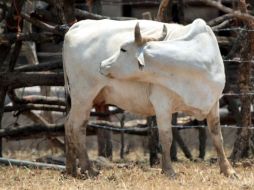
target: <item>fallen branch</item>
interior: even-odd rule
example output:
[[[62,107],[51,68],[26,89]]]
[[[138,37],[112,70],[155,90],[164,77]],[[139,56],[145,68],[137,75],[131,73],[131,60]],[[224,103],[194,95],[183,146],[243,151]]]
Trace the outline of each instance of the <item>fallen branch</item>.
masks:
[[[47,125],[37,124],[33,124],[35,125],[30,125],[12,128],[10,128],[0,129],[0,138],[5,138],[14,140],[27,139],[40,138],[44,137],[48,137],[50,138],[60,136],[64,136],[64,125],[62,124],[51,124]],[[87,135],[95,135],[97,129],[102,129],[109,130],[115,133],[122,133],[138,135],[145,136],[148,134],[149,130],[147,127],[144,127],[140,125],[135,125],[129,128],[121,128],[118,124],[114,124],[107,122],[100,122],[102,121],[98,122],[89,123],[87,127]]]
[[[3,137],[9,139],[13,139],[15,140],[36,138],[49,137],[63,136],[64,134],[64,128],[63,124],[57,125],[51,125],[33,124],[35,125],[30,125],[19,127],[12,128],[0,129],[0,137]]]
[[[22,66],[15,68],[15,71],[22,72],[34,72],[49,71],[57,69],[61,69],[63,68],[62,61],[63,60],[53,60],[55,61],[50,61],[38,64],[39,65],[32,65],[30,64]]]
[[[45,73],[39,72],[28,73],[22,72],[0,72],[0,84],[6,87],[10,90],[11,89],[27,87],[38,86],[64,86],[64,80],[63,73],[53,73],[43,72]]]
[[[32,168],[47,169],[64,170],[65,170],[65,166],[61,165],[51,164],[36,162],[29,161],[23,160],[12,159],[6,158],[0,158],[0,164],[2,164],[10,166],[20,166]]]
[[[52,33],[48,33],[44,32],[40,33],[32,32],[34,33],[21,33],[17,35],[17,33],[12,33],[0,34],[0,44],[11,44],[17,41],[33,41],[37,43],[50,42],[54,41],[55,38]]]

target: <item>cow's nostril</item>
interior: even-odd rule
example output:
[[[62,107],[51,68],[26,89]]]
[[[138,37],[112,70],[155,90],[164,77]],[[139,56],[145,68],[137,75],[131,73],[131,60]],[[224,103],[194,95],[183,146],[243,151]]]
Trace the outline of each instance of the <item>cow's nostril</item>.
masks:
[[[103,76],[107,76],[109,73],[107,69],[107,67],[105,67],[101,66],[99,70],[100,74],[105,75]]]
[[[106,77],[110,78],[114,78],[113,77],[109,72],[106,76]]]

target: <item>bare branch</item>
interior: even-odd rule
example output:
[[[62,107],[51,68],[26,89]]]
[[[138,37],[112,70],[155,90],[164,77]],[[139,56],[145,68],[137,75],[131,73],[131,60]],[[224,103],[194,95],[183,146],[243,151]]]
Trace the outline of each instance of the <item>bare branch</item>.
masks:
[[[33,24],[33,25],[45,30],[49,32],[51,32],[55,34],[63,36],[65,32],[66,31],[61,31],[60,32],[59,27],[50,25],[39,20],[31,17],[27,14],[25,13],[21,13],[21,15],[24,19]]]
[[[209,6],[216,8],[221,11],[227,13],[231,13],[233,16],[238,18],[239,19],[247,20],[249,19],[253,20],[254,18],[254,16],[251,15],[246,12],[247,13],[243,13],[239,11],[237,11],[223,5],[219,2],[212,0],[191,0],[187,3],[189,4],[194,3],[202,3]]]
[[[56,105],[47,105],[31,104],[15,104],[17,105],[9,106],[5,106],[4,108],[4,112],[8,112],[17,111],[22,112],[32,110],[36,110],[51,111],[60,112],[64,112],[66,111],[65,107]]]
[[[224,28],[230,24],[231,20],[226,20],[224,21],[218,25],[212,27],[213,30],[216,30]]]
[[[38,96],[34,95],[29,95],[31,96],[25,96],[21,98],[18,98],[12,99],[15,103],[22,104],[41,104],[52,105],[65,106],[65,100],[63,98],[55,97]]]
[[[227,20],[231,19],[235,16],[231,13],[227,14],[221,16],[209,21],[207,24],[210,26],[215,26],[225,21],[226,20]]]

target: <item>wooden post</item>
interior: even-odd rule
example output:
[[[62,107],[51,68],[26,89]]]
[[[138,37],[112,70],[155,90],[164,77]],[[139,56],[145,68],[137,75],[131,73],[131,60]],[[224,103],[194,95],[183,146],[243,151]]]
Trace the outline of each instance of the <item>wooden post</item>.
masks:
[[[101,0],[93,0],[92,11],[93,13],[100,14],[102,13],[102,9]]]
[[[125,142],[124,139],[124,133],[122,130],[121,135],[121,145],[120,154],[120,158],[123,159],[124,157]],[[120,122],[121,128],[124,128],[125,116],[124,112],[123,114]]]
[[[74,6],[75,0],[64,0],[64,7],[63,7],[65,18],[66,23],[71,26],[73,24],[76,22],[75,13],[75,8]]]
[[[4,33],[12,32],[16,32],[16,33],[20,32],[21,25],[21,21],[20,12],[25,0],[21,0],[19,1],[13,1],[11,7],[11,8],[6,18],[6,23],[8,23],[8,27],[7,24],[4,31]],[[2,127],[2,119],[4,111],[4,104],[7,91],[7,87],[0,83],[0,130]],[[21,48],[22,44],[21,42],[17,42],[15,45],[14,52],[13,50],[13,55],[10,59],[8,70],[8,71],[12,71],[14,67],[19,53]],[[3,71],[1,67],[3,64],[9,53],[11,49],[11,44],[1,44],[0,47],[0,67],[1,71]],[[0,157],[2,157],[2,138],[0,138]]]
[[[110,131],[103,129],[99,129],[98,131],[97,129],[97,133],[98,151],[98,156],[102,156],[106,158],[112,159],[112,145],[111,138],[112,134],[111,131]],[[97,112],[107,112],[108,110],[108,106],[104,105],[96,105],[95,108]],[[106,117],[98,117],[99,120],[105,120],[110,121],[110,117],[108,116]]]
[[[177,128],[172,128],[172,132],[173,136],[172,143],[170,151],[171,160],[173,161],[177,161],[178,160],[177,157],[177,149],[176,140],[176,136],[179,135],[178,130]],[[174,114],[172,114],[172,125],[177,125],[177,118],[178,114],[176,113]]]
[[[147,118],[147,124],[150,129],[150,134],[148,138],[149,138],[149,145],[150,161],[150,165],[151,167],[160,163],[160,161],[157,154],[158,154],[159,146],[159,137],[157,125],[156,118],[157,117],[153,116]]]
[[[163,22],[168,22],[172,21],[171,13],[172,14],[170,11],[172,7],[172,2],[174,1],[170,0],[162,0],[159,7],[157,15],[157,20]]]
[[[175,140],[178,144],[181,149],[186,157],[187,158],[191,160],[192,160],[192,155],[189,149],[188,148],[188,147],[184,142],[181,136],[180,135],[179,131],[175,128],[174,127],[173,134],[173,138],[175,138]]]
[[[185,23],[184,8],[184,1],[182,0],[178,0],[178,15],[179,23],[184,24]]]
[[[240,66],[239,84],[240,90],[243,95],[241,97],[241,126],[242,128],[238,130],[238,135],[234,144],[234,147],[232,152],[231,157],[234,162],[238,161],[241,158],[246,157],[248,156],[251,133],[250,126],[251,128],[251,96],[247,93],[250,93],[251,83],[251,64],[250,60],[254,59],[253,58],[254,48],[254,33],[246,31],[246,37],[244,43],[243,41],[242,56],[242,63]],[[254,30],[254,20],[243,20],[243,24],[245,25],[247,30]],[[240,10],[243,14],[248,12],[247,7],[245,0],[239,0],[239,4]]]
[[[206,152],[206,139],[207,141],[206,129],[204,127],[200,127],[198,128],[199,134],[199,158],[203,160],[204,160]]]
[[[2,119],[4,111],[4,104],[6,93],[6,88],[0,88],[0,130],[2,127]],[[0,138],[0,157],[2,157],[2,138]]]

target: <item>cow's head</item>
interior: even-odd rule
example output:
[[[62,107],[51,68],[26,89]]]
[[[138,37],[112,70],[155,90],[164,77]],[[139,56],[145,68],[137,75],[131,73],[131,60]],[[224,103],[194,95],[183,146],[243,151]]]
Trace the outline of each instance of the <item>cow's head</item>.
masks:
[[[148,36],[146,37],[142,36],[140,30],[139,23],[137,23],[134,30],[134,41],[128,42],[122,45],[118,51],[113,54],[114,55],[103,61],[102,62],[100,68],[100,73],[106,76],[114,78],[123,79],[131,78],[135,76],[138,72],[142,71],[145,66],[145,52],[147,45],[148,47],[148,42],[155,41],[160,41],[164,40],[167,35],[167,29],[165,25],[163,26],[163,30],[160,36],[156,37],[152,37]]]

